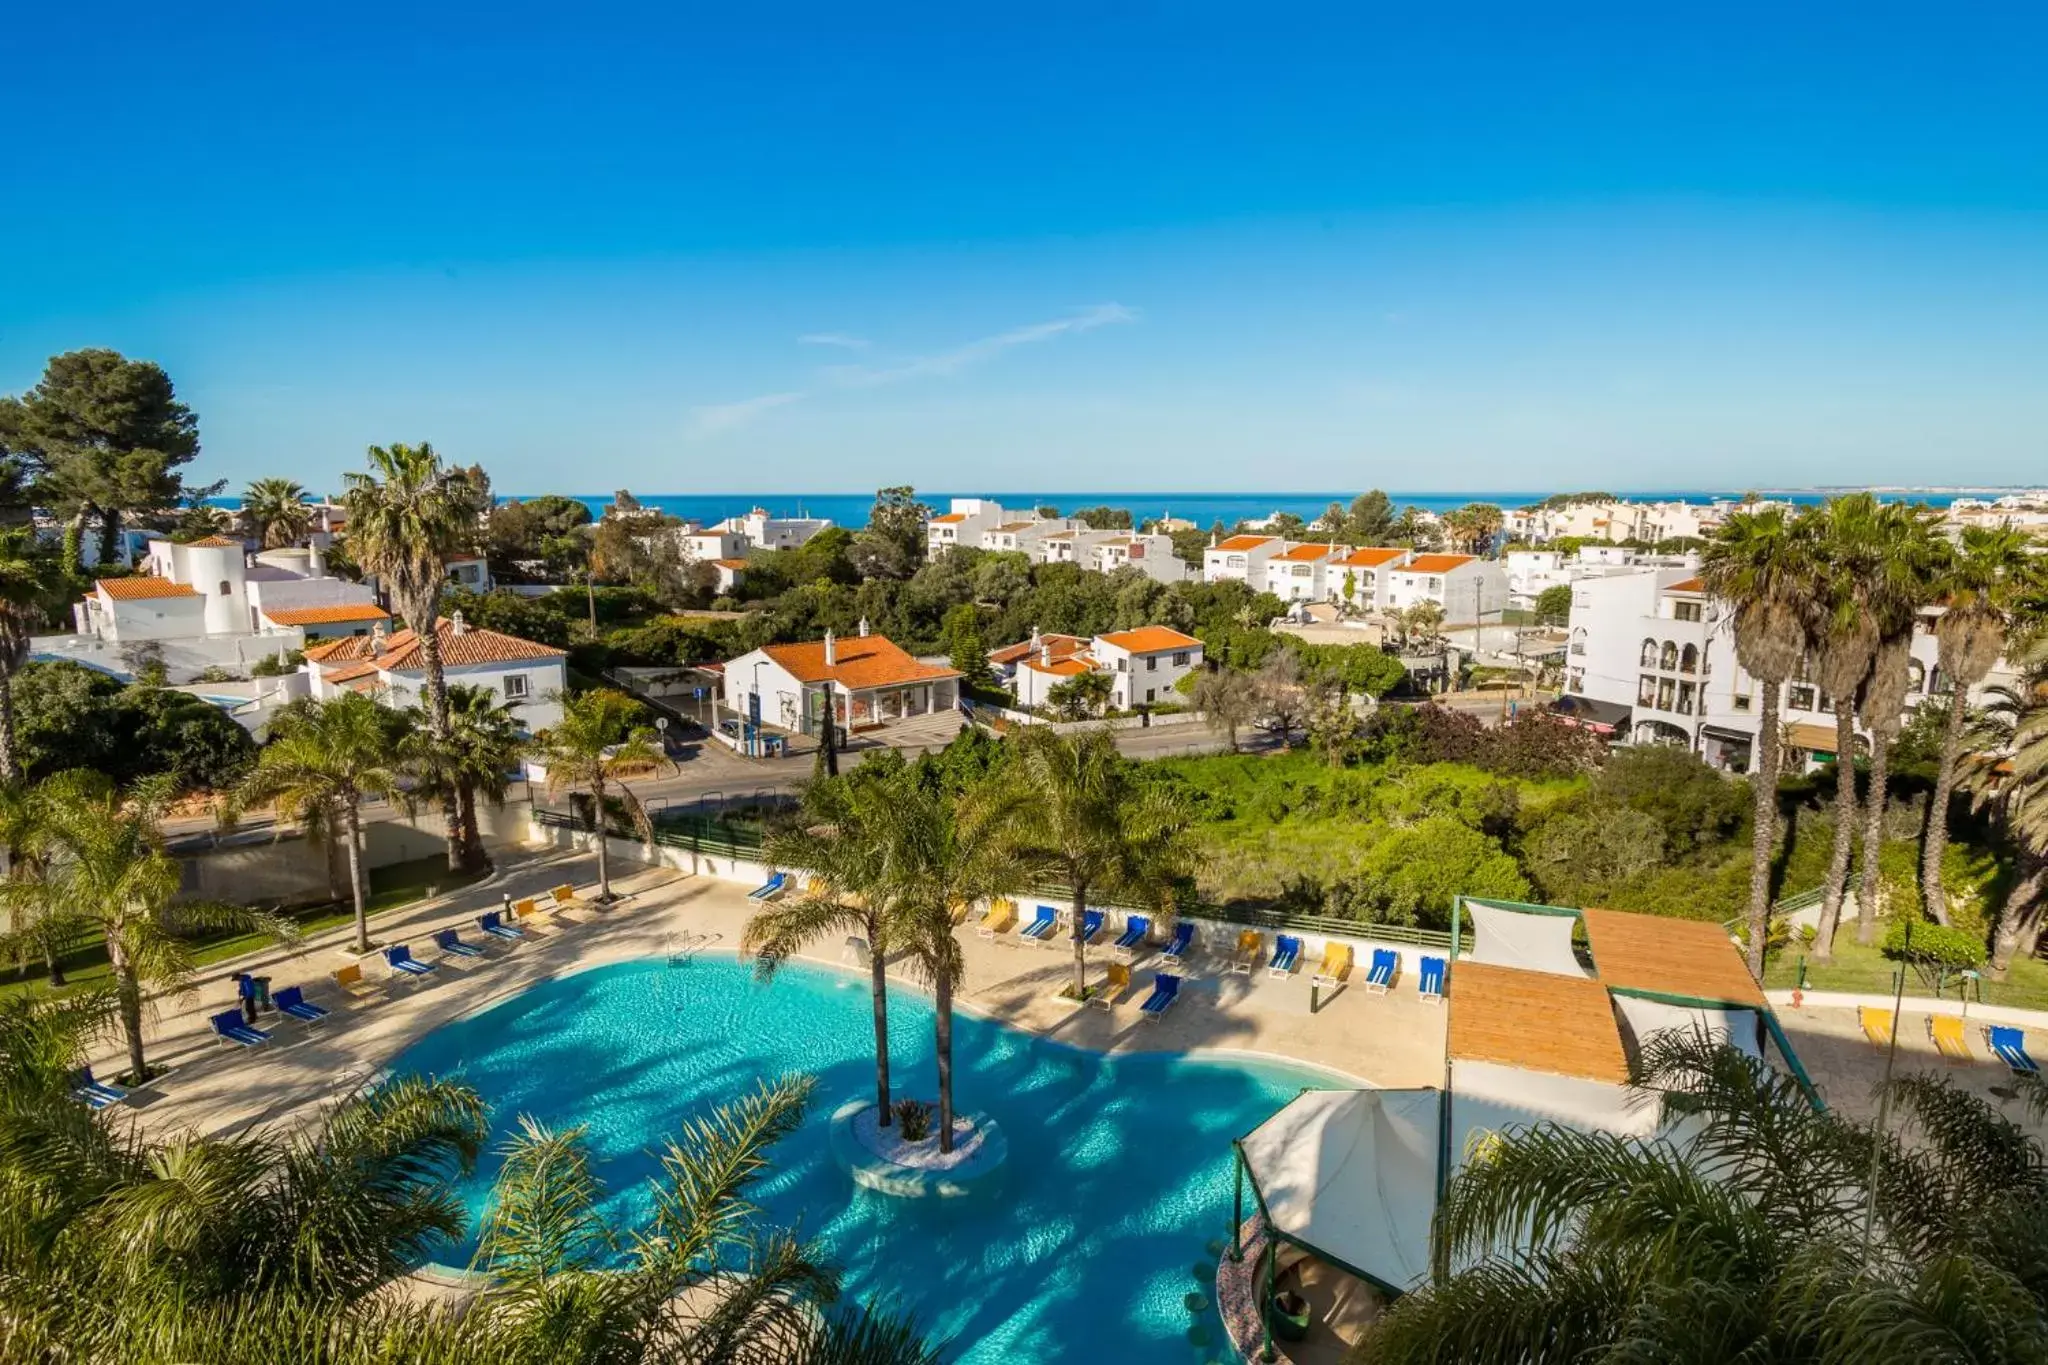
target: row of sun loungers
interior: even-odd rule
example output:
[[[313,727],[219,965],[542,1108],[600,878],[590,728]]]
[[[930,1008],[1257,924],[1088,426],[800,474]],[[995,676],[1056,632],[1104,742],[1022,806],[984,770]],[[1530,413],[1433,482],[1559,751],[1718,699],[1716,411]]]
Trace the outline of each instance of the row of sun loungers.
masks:
[[[2023,1030],[2019,1027],[1993,1024],[1983,1030],[1987,1048],[2016,1075],[2036,1075],[2041,1070],[2026,1050]],[[1929,1037],[1939,1053],[1953,1062],[1975,1061],[1975,1055],[1968,1042],[1966,1020],[1959,1015],[1929,1014],[1926,1018]],[[1893,1042],[1893,1016],[1889,1010],[1873,1006],[1861,1006],[1859,1010],[1859,1022],[1867,1038],[1878,1047],[1889,1047]]]

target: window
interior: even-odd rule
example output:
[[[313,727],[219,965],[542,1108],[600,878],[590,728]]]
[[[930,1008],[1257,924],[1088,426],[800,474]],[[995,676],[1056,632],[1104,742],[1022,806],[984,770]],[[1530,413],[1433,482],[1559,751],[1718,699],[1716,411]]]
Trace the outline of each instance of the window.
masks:
[[[233,590],[231,582],[227,580],[222,580],[219,584],[218,595],[224,597],[231,596]]]
[[[1666,670],[1674,669],[1678,666],[1679,652],[1675,643],[1666,640],[1660,650],[1659,667]]]
[[[1817,709],[1824,713],[1832,713],[1834,709],[1834,700],[1827,692],[1819,692]]]
[[[1312,573],[1312,566],[1306,565],[1296,565],[1291,567],[1291,572],[1294,577],[1309,577]]]
[[[1584,670],[1574,669],[1569,674],[1567,691],[1575,694],[1583,692],[1584,680]]]
[[[1639,678],[1638,705],[1646,707],[1654,705],[1657,681],[1653,676],[1644,675]]]
[[[1427,591],[1434,594],[1442,591],[1442,578],[1432,576],[1427,581]]]
[[[507,674],[504,679],[504,694],[509,699],[522,699],[529,695],[529,678],[523,674]]]
[[[1789,709],[1810,711],[1816,709],[1816,690],[1813,686],[1805,684],[1795,684],[1789,688],[1787,705]]]
[[[1679,664],[1680,671],[1686,673],[1693,673],[1698,670],[1699,656],[1698,650],[1695,645],[1688,643],[1682,647]]]
[[[1674,619],[1681,621],[1697,622],[1702,620],[1703,604],[1695,601],[1681,601],[1674,603]]]
[[[1660,679],[1656,704],[1657,709],[1670,710],[1674,709],[1675,689],[1676,685],[1673,679]]]
[[[1919,659],[1908,659],[1907,669],[1910,691],[1917,693],[1925,691],[1926,671],[1924,664]]]
[[[1189,665],[1191,655],[1189,651],[1176,652],[1172,657],[1172,664],[1176,667],[1185,667]]]
[[[1149,687],[1146,691],[1146,701],[1149,703],[1155,700],[1156,696],[1156,689]]]
[[[1677,697],[1677,709],[1680,713],[1690,715],[1694,712],[1695,684],[1688,681],[1679,683]]]
[[[1128,661],[1127,657],[1119,657],[1117,660],[1117,670],[1119,673],[1128,671]]]
[[[1145,660],[1147,671],[1157,671],[1157,655],[1148,655]]]
[[[1233,554],[1226,557],[1225,563],[1227,568],[1240,569],[1246,567],[1246,559],[1244,555]]]
[[[1646,638],[1642,643],[1639,658],[1639,666],[1644,667],[1655,667],[1658,654],[1658,646],[1655,640]]]
[[[1746,713],[1750,711],[1752,702],[1751,695],[1746,692],[1737,694],[1732,697],[1732,709],[1737,712]]]

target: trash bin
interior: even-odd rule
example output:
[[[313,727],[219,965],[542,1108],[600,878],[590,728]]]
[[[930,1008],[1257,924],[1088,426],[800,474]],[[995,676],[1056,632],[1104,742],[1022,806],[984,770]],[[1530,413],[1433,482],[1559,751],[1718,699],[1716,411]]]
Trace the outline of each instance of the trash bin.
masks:
[[[259,1011],[272,1008],[270,998],[270,977],[258,976],[248,973],[239,972],[233,975],[245,1021],[252,1024],[256,1022]]]

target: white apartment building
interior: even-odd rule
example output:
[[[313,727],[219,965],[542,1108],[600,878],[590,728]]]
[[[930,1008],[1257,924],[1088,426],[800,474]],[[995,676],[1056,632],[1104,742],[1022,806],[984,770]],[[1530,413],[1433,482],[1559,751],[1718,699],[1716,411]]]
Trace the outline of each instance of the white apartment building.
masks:
[[[1525,609],[1532,608],[1544,591],[1557,586],[1568,586],[1584,578],[1627,572],[1642,565],[1697,570],[1698,555],[1690,552],[1680,555],[1658,556],[1619,545],[1588,543],[1570,555],[1550,550],[1511,550],[1502,559],[1507,579],[1510,605]]]
[[[1332,543],[1307,543],[1292,545],[1268,557],[1263,590],[1286,602],[1320,602],[1331,600],[1337,592],[1342,574],[1331,574],[1331,566],[1349,552],[1349,548]]]
[[[305,625],[349,625],[367,631],[371,622],[387,619],[370,587],[327,574],[324,552],[317,548],[281,548],[249,555],[241,540],[216,535],[183,544],[160,538],[149,541],[143,560],[145,572],[132,577],[101,579],[73,612],[78,634],[116,643],[140,641],[234,641],[237,637],[304,633]],[[293,619],[312,609],[330,609],[312,618]]]
[[[1336,561],[1328,573],[1334,581],[1337,599],[1361,611],[1380,611],[1386,608],[1389,570],[1397,569],[1411,560],[1412,550],[1399,547],[1366,547],[1351,551]]]
[[[1073,637],[1041,636],[1034,632],[1037,650],[1012,646],[991,654],[1014,658],[1012,683],[1020,705],[1030,709],[1044,706],[1053,688],[1086,672],[1106,673],[1112,680],[1111,709],[1123,711],[1180,700],[1176,684],[1202,667],[1202,644],[1199,639],[1160,625],[1098,635],[1081,650],[1067,647]]]
[[[1498,622],[1508,600],[1507,577],[1500,563],[1462,554],[1431,553],[1410,556],[1405,562],[1382,571],[1385,586],[1382,607],[1388,611],[1409,609],[1426,601],[1441,607],[1446,625]]]
[[[1098,530],[1082,527],[1048,534],[1039,538],[1030,550],[1032,561],[1045,564],[1072,563],[1085,568],[1097,568],[1098,560],[1094,552],[1097,546],[1114,539],[1129,539],[1128,531]]]
[[[1202,575],[1204,582],[1238,581],[1247,583],[1256,591],[1264,591],[1267,580],[1266,566],[1272,555],[1287,550],[1288,542],[1278,537],[1244,533],[1219,540],[1214,538],[1204,552]]]
[[[543,730],[561,719],[559,696],[566,688],[566,651],[497,632],[468,626],[459,611],[437,622],[436,632],[446,682],[488,690],[513,711],[519,725],[529,731]],[[365,692],[387,707],[402,709],[419,703],[426,680],[421,643],[415,632],[406,629],[388,636],[380,626],[369,635],[336,639],[307,649],[302,671],[309,676],[311,696],[325,700],[345,689]]]
[[[934,559],[956,547],[982,548],[984,532],[1030,519],[1005,509],[998,501],[979,498],[953,498],[946,512],[932,517],[927,523],[927,557]]]
[[[1646,567],[1577,581],[1568,632],[1564,710],[1575,711],[1574,701],[1587,700],[1597,704],[1584,710],[1631,742],[1682,744],[1718,767],[1745,772],[1751,764],[1758,727],[1759,687],[1737,662],[1728,613],[1705,593],[1700,578],[1685,568]],[[1796,679],[1784,685],[1781,712],[1785,739],[1796,752],[1786,760],[1793,770],[1834,753],[1834,701],[1811,681]],[[1908,711],[1943,690],[1931,616],[1913,636]],[[1985,685],[2001,680],[1995,672]]]
[[[702,558],[733,557],[747,549],[777,550],[798,547],[833,525],[829,519],[800,517],[775,517],[763,508],[756,507],[745,514],[728,518],[707,529],[713,532],[726,532],[740,537],[745,544],[727,552]]]
[[[1191,576],[1190,568],[1176,555],[1170,536],[1160,533],[1136,534],[1119,533],[1092,546],[1092,567],[1105,574],[1126,568],[1134,568],[1156,581],[1169,584],[1184,581]]]
[[[1047,519],[1022,519],[1005,522],[984,530],[981,535],[980,548],[991,552],[1013,552],[1031,554],[1035,546],[1046,536],[1081,528],[1081,523],[1069,518],[1051,518]]]

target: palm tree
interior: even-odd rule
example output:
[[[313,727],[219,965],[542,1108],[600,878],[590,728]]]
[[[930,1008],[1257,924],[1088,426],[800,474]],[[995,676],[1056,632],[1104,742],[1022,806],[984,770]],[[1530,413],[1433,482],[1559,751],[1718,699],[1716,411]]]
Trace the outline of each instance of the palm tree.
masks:
[[[349,545],[358,565],[377,576],[419,641],[425,681],[423,693],[429,733],[438,741],[446,738],[450,723],[438,623],[440,599],[446,582],[448,558],[477,540],[481,512],[476,485],[462,471],[444,468],[430,444],[369,447],[370,471],[345,474]],[[464,840],[460,814],[452,795],[444,799],[450,871],[474,871],[476,853]]]
[[[274,801],[280,821],[297,821],[312,830],[334,824],[346,844],[355,931],[353,949],[357,954],[369,953],[366,878],[362,862],[361,803],[365,797],[392,796],[400,791],[401,772],[393,757],[406,743],[406,718],[359,693],[346,690],[332,699],[296,709],[273,722],[271,736],[237,796],[237,806]]]
[[[2027,1360],[2039,1356],[2048,1289],[2038,1270],[2048,1252],[2048,1153],[2017,1123],[1947,1078],[1923,1071],[1894,1077],[1887,1090],[1911,1140],[1809,1105],[1790,1077],[1747,1055],[1674,1030],[1645,1044],[1644,1080],[1675,1124],[1659,1142],[1546,1125],[1510,1130],[1455,1177],[1438,1212],[1439,1257],[1463,1266],[1392,1306],[1352,1356],[1379,1365],[1425,1362],[1829,1360]],[[2037,1082],[2027,1096],[2038,1118],[2045,1094]]]
[[[1954,789],[1967,719],[1969,690],[1983,680],[2001,654],[2011,613],[2040,571],[2031,554],[2029,536],[2009,526],[1964,528],[1957,548],[1942,567],[1940,585],[1943,610],[1936,626],[1940,665],[1950,689],[1949,706],[1937,776],[1928,811],[1921,866],[1921,890],[1926,911],[1940,924],[1950,923],[1942,872],[1948,841],[1948,808]]]
[[[610,904],[615,898],[610,890],[607,846],[614,793],[623,816],[643,839],[652,839],[652,824],[640,800],[622,780],[625,773],[654,767],[663,760],[653,728],[645,724],[645,709],[637,700],[617,690],[597,689],[578,694],[556,693],[549,698],[560,705],[562,719],[536,736],[527,749],[546,766],[546,791],[551,798],[578,788],[588,788],[593,802],[599,883],[598,904]]]
[[[32,894],[10,912],[8,932],[9,941],[26,956],[41,956],[50,988],[59,988],[67,985],[60,959],[90,931],[90,925],[63,903]],[[42,875],[41,857],[48,844],[52,811],[42,785],[17,781],[0,785],[0,843],[9,851],[8,878],[34,882]]]
[[[12,681],[19,668],[27,661],[34,629],[47,623],[50,610],[69,592],[69,576],[63,565],[40,544],[32,527],[20,527],[0,531],[0,782],[13,783],[22,777],[17,757]]]
[[[896,808],[906,766],[896,751],[885,751],[841,776],[812,781],[804,787],[795,821],[768,835],[763,855],[771,867],[804,873],[802,892],[765,906],[752,917],[742,937],[741,952],[754,958],[760,976],[768,979],[786,961],[814,942],[849,932],[867,941],[876,1068],[877,1122],[886,1127],[891,1123],[886,958],[895,946],[890,935],[906,915],[899,903],[911,890],[897,872],[903,828]]]
[[[1770,869],[1776,846],[1776,792],[1780,762],[1780,716],[1783,685],[1803,661],[1812,577],[1807,540],[1779,507],[1730,514],[1703,557],[1702,576],[1709,593],[1727,604],[1731,613],[1736,654],[1743,669],[1756,681],[1760,694],[1757,758],[1752,770],[1753,836],[1746,952],[1751,972],[1761,980],[1770,913]]]
[[[306,490],[296,481],[281,476],[253,479],[244,490],[240,512],[245,530],[266,549],[290,546],[306,533],[312,522],[313,510],[306,501]]]
[[[450,727],[446,742],[437,743],[424,726],[424,712],[413,707],[417,722],[406,738],[403,753],[406,766],[415,778],[414,798],[438,799],[453,792],[466,846],[477,850],[474,861],[485,869],[491,865],[478,826],[478,798],[495,808],[502,806],[510,787],[509,773],[513,771],[525,746],[514,710],[491,689],[452,683],[448,689]]]
[[[1075,999],[1086,998],[1086,942],[1081,929],[1090,894],[1122,897],[1169,917],[1177,905],[1179,884],[1192,873],[1198,856],[1192,837],[1192,816],[1183,797],[1172,788],[1144,781],[1136,765],[1117,750],[1112,733],[1101,727],[1066,736],[1046,727],[1033,727],[1010,742],[1017,746],[1008,770],[1015,784],[1006,831],[1014,854],[1030,880],[1062,884],[1070,893]]]
[[[56,774],[39,785],[46,812],[30,854],[29,875],[0,884],[0,901],[16,920],[45,923],[60,918],[96,931],[103,936],[116,989],[119,1022],[127,1042],[130,1081],[138,1084],[149,1077],[144,1048],[143,1015],[145,987],[172,994],[187,988],[194,964],[187,937],[192,931],[212,928],[259,929],[281,939],[291,938],[291,926],[273,916],[231,904],[178,901],[181,868],[164,850],[158,824],[173,794],[168,780],[150,779],[122,792],[101,773],[77,770]]]
[[[2008,893],[1994,933],[1989,970],[1995,978],[2003,979],[2015,957],[2033,957],[2041,935],[2043,902],[2048,896],[2048,635],[2035,638],[2017,660],[2014,681],[1988,688],[1978,721],[1967,738],[1968,750],[1959,782],[1973,792],[1979,804],[1993,810],[2017,849],[2018,874]]]
[[[1225,731],[1231,752],[1236,753],[1239,729],[1257,717],[1260,701],[1259,689],[1253,678],[1240,670],[1218,667],[1200,673],[1193,686],[1190,699],[1210,728]]]

